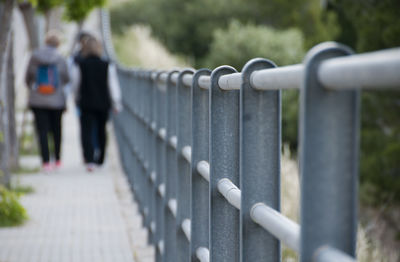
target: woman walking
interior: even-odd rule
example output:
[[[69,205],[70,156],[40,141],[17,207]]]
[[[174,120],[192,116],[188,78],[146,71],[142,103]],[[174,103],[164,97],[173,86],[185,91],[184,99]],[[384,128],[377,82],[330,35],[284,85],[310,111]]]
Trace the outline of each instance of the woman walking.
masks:
[[[77,104],[80,109],[81,138],[82,142],[84,162],[88,171],[93,171],[96,165],[101,166],[104,162],[107,136],[106,135],[106,125],[111,107],[115,113],[120,112],[122,108],[121,101],[121,97],[118,80],[117,81],[115,66],[101,58],[102,50],[100,43],[93,37],[89,37],[82,46],[82,57],[78,62],[79,68],[77,76],[78,79],[76,95]]]
[[[25,79],[29,90],[29,99],[28,104],[34,115],[36,130],[38,135],[43,168],[46,172],[50,171],[55,167],[61,167],[60,155],[62,135],[61,126],[62,114],[66,108],[66,100],[64,88],[69,81],[69,76],[66,62],[64,58],[58,53],[57,48],[60,44],[60,40],[56,32],[49,32],[46,36],[45,40],[46,46],[34,51],[28,65]],[[50,161],[49,142],[49,133],[53,138],[55,162],[53,166]]]

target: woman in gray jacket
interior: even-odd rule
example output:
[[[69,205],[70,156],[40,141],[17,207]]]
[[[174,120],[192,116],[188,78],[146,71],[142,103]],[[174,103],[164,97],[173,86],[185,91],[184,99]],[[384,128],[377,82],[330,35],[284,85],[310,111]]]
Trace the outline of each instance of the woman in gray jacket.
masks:
[[[64,89],[69,80],[69,75],[65,59],[58,53],[57,48],[60,42],[59,38],[56,32],[49,32],[46,37],[46,46],[34,51],[28,65],[26,75],[26,83],[29,89],[29,108],[33,111],[37,133],[39,139],[40,149],[43,166],[43,171],[49,171],[56,167],[61,167],[60,155],[61,145],[61,117],[66,108],[66,98]],[[50,156],[48,138],[48,133],[52,134],[54,142],[54,151],[55,162],[53,166],[50,162]]]

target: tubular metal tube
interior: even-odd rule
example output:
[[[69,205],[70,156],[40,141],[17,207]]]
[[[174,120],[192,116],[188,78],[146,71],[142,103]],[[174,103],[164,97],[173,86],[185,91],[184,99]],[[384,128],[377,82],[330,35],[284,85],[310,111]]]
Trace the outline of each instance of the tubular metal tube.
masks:
[[[210,89],[211,83],[211,77],[209,76],[200,76],[198,82],[200,87],[204,89]]]
[[[161,73],[159,77],[159,81],[162,83],[166,83],[168,78],[168,73],[164,72],[166,73]]]
[[[354,89],[358,88],[367,89],[396,88],[400,89],[400,47],[391,49],[363,54],[328,59],[320,64],[317,75],[319,79],[325,88],[334,89]]]
[[[164,184],[160,184],[158,187],[158,192],[160,195],[161,196],[164,198],[165,196],[165,184],[163,183]]]
[[[328,246],[323,246],[316,250],[316,251],[313,257],[313,262],[338,262],[336,261],[345,262],[354,262],[358,261],[356,259],[341,251],[332,247]]]
[[[160,240],[157,246],[160,253],[162,256],[164,253],[164,241],[162,240]]]
[[[296,65],[293,65],[268,69],[259,70],[252,73],[250,79],[250,83],[253,88],[259,90],[268,90],[291,89],[299,89],[301,85],[303,77],[304,67],[301,63]]]
[[[191,156],[191,147],[192,137],[191,119],[192,101],[191,103],[192,95],[191,88],[185,87],[183,83],[183,77],[189,74],[191,75],[195,72],[191,69],[186,69],[181,71],[178,77],[177,88],[177,112],[176,116],[177,122],[177,127],[176,125],[178,139],[177,148],[178,155],[177,160],[177,202],[178,204],[176,220],[176,224],[180,225],[187,219],[191,217],[191,162],[190,164]],[[175,261],[180,262],[188,261],[189,257],[191,256],[190,243],[187,238],[182,230],[178,230],[176,233],[177,243],[176,241],[177,257]]]
[[[191,167],[191,223],[191,253],[193,258],[199,247],[209,247],[209,226],[210,222],[209,218],[210,214],[209,197],[209,182],[202,178],[195,163],[197,164],[203,160],[209,161],[209,90],[200,88],[198,81],[199,77],[209,75],[212,73],[209,69],[200,69],[193,74],[192,85],[192,140],[191,144],[192,148],[191,162],[194,163]]]
[[[203,160],[199,162],[198,162],[197,166],[197,170],[202,177],[207,181],[209,182],[210,180],[210,166],[208,162]]]
[[[167,89],[167,113],[166,120],[167,135],[169,138],[169,143],[172,147],[167,147],[166,158],[166,194],[165,199],[176,199],[177,175],[177,159],[176,148],[177,142],[176,121],[177,109],[176,105],[177,97],[177,87],[175,78],[179,75],[179,71],[175,71],[171,74]],[[163,239],[165,244],[163,260],[166,261],[176,261],[177,254],[176,241],[176,217],[169,209],[171,208],[165,208],[165,235]],[[165,201],[168,205],[168,201]]]
[[[184,146],[182,149],[182,154],[186,160],[190,163],[191,161],[191,147],[189,146]]]
[[[157,176],[155,171],[152,171],[150,174],[150,178],[153,184],[155,183],[156,179]]]
[[[171,137],[170,138],[169,143],[175,150],[177,147],[177,136],[173,136]]]
[[[179,73],[180,72],[176,72],[171,75],[171,80],[173,84],[177,84]]]
[[[210,258],[209,249],[205,247],[198,247],[196,251],[196,255],[197,259],[201,262],[209,262],[209,256]]]
[[[219,78],[218,83],[219,87],[224,90],[240,90],[240,88],[242,84],[242,74],[240,73],[234,73],[232,74],[224,75]]]
[[[183,84],[188,87],[190,87],[192,85],[193,75],[189,74],[185,75],[184,75],[182,79]]]
[[[151,126],[150,127],[153,132],[157,131],[156,130],[156,123],[154,120],[152,123],[151,121]]]
[[[154,234],[156,230],[156,224],[153,220],[150,224],[150,231]]]
[[[299,248],[300,229],[299,225],[263,203],[257,203],[251,208],[250,215],[253,221],[260,225],[284,243],[289,247],[299,253],[300,246]]]
[[[301,183],[301,249],[300,262],[310,262],[316,250],[327,243],[348,254],[355,255],[356,251],[357,223],[357,201],[359,150],[359,146],[360,94],[359,90],[326,90],[318,77],[318,65],[335,57],[351,55],[352,51],[348,47],[335,43],[322,43],[310,50],[305,59],[305,74],[302,91],[300,95],[300,102],[299,139],[300,143],[299,160]]]
[[[219,191],[218,186],[221,179],[226,178],[230,179],[234,184],[239,184],[239,156],[240,152],[239,141],[239,116],[240,92],[237,90],[226,91],[221,89],[218,84],[218,80],[221,76],[238,72],[233,67],[227,66],[222,66],[213,70],[211,77],[211,83],[209,91],[209,151],[210,173],[209,193],[210,199],[209,203],[210,209],[209,243],[210,253],[210,261],[240,261],[240,220],[240,212],[229,203]]]
[[[153,81],[157,79],[158,72],[155,71],[151,73],[151,78]]]
[[[184,219],[181,225],[181,227],[183,231],[185,234],[185,235],[189,242],[190,242],[191,236],[191,223],[190,219]]]
[[[163,140],[165,140],[166,136],[166,129],[164,128],[160,128],[159,131],[158,136],[159,134],[159,137]]]
[[[280,167],[281,163],[280,158],[281,152],[281,103],[280,90],[270,90],[260,91],[253,88],[250,83],[251,75],[260,70],[271,70],[277,66],[272,61],[260,58],[249,60],[242,70],[243,83],[240,92],[241,96],[240,107],[240,147],[241,151],[240,158],[240,171],[241,209],[241,255],[244,261],[262,261],[267,257],[272,261],[280,261],[281,253],[280,243],[275,237],[265,230],[260,230],[260,227],[252,221],[250,213],[251,208],[257,203],[264,203],[275,210],[279,210],[280,206]]]
[[[176,217],[177,207],[177,203],[176,199],[170,199],[168,202],[168,206],[171,212],[174,216],[175,217]]]
[[[241,193],[240,189],[238,189],[236,185],[233,184],[232,181],[227,178],[224,178],[218,181],[218,189],[220,193],[224,196],[229,203],[239,210],[240,210],[240,205]]]

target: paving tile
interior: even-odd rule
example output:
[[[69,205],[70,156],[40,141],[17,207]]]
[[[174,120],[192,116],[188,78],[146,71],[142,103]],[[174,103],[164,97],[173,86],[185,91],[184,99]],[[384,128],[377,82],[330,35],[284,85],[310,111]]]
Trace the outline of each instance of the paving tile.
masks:
[[[18,179],[22,185],[29,185],[36,189],[34,193],[22,196],[21,201],[26,208],[30,218],[23,226],[10,228],[0,228],[0,262],[7,262],[135,262],[154,261],[154,252],[147,246],[147,232],[141,227],[142,219],[134,202],[125,178],[118,163],[118,155],[112,136],[111,129],[107,162],[104,167],[92,173],[87,172],[82,164],[79,140],[79,126],[74,114],[71,109],[63,118],[63,167],[58,171],[47,174],[40,172],[36,174],[20,175]]]

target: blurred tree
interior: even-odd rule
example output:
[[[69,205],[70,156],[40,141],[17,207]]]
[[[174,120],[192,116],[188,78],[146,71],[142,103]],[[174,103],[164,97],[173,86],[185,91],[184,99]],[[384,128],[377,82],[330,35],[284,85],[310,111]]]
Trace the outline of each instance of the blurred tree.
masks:
[[[8,95],[8,73],[7,75],[8,70],[7,66],[10,54],[10,47],[12,42],[11,25],[13,9],[15,5],[15,0],[2,0],[0,3],[0,70],[0,184],[4,184],[8,186],[10,184],[9,161],[10,146],[9,135],[9,118],[8,112],[9,108]]]
[[[106,0],[64,0],[65,10],[65,16],[68,20],[72,21],[77,22],[80,28],[81,28],[82,24],[84,20],[87,16],[94,8],[103,6],[106,2]],[[52,1],[58,1],[56,0],[49,0]]]
[[[61,6],[63,4],[63,0],[32,0],[32,3],[34,3],[38,12],[44,14],[46,22],[46,27],[45,31],[48,32],[50,28],[50,17],[55,7]]]
[[[114,32],[122,32],[125,27],[135,23],[144,23],[150,25],[155,36],[163,42],[170,51],[192,57],[197,61],[206,56],[213,40],[213,31],[220,29],[226,29],[232,19],[246,23],[250,22],[254,24],[268,25],[278,29],[299,28],[304,32],[306,48],[322,41],[330,40],[338,34],[338,29],[336,25],[335,12],[323,11],[320,7],[319,0],[279,0],[269,1],[267,5],[263,0],[221,0],[217,1],[209,0],[193,0],[189,2],[182,0],[137,0],[127,2],[114,8],[111,15],[112,28]]]
[[[214,40],[211,45],[210,51],[205,60],[203,67],[214,68],[223,64],[228,64],[240,70],[247,61],[255,57],[265,57],[272,60],[279,66],[300,63],[304,55],[304,49],[303,47],[304,39],[301,31],[297,29],[277,30],[269,26],[255,25],[248,24],[244,25],[234,19],[230,24],[226,30],[219,29],[214,32]]]
[[[400,113],[400,93],[391,91],[378,92],[364,92],[362,96],[362,118],[361,141],[361,164],[360,168],[361,182],[361,196],[364,203],[379,204],[389,200],[400,201]],[[400,0],[370,0],[366,1],[352,0],[347,1],[341,0],[329,0],[326,8],[336,13],[341,30],[337,40],[350,46],[358,52],[364,52],[400,46]]]
[[[39,45],[39,41],[38,24],[37,17],[35,17],[35,10],[30,0],[24,0],[19,2],[18,1],[18,6],[23,16],[24,22],[28,37],[30,50],[38,49]]]

